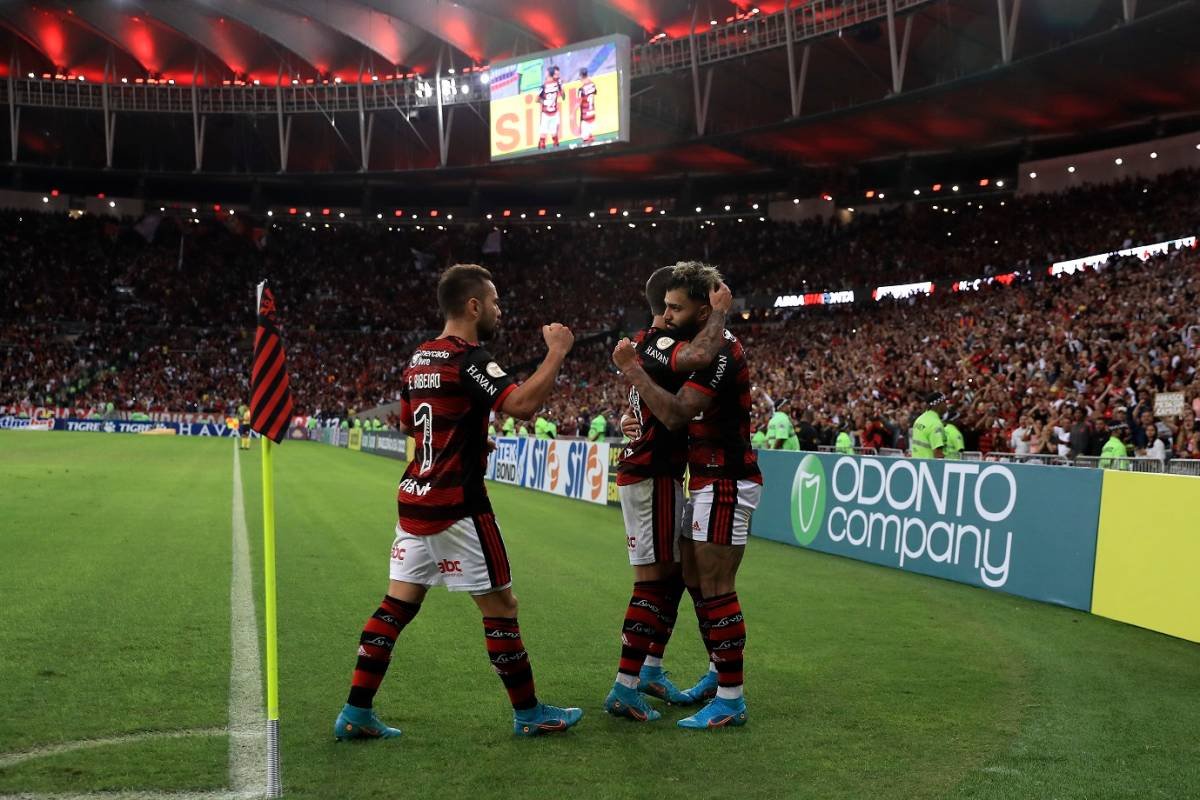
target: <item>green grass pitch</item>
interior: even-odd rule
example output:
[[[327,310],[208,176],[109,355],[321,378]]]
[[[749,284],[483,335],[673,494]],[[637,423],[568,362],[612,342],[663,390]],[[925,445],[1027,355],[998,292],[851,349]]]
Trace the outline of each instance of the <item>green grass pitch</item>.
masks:
[[[751,723],[741,730],[689,733],[673,726],[684,711],[667,709],[660,723],[640,725],[607,717],[599,708],[617,669],[619,629],[631,582],[618,511],[499,485],[490,490],[511,557],[523,631],[542,699],[585,708],[583,723],[567,736],[514,740],[506,698],[487,661],[478,615],[468,598],[435,590],[401,639],[376,705],[382,717],[406,731],[401,741],[334,744],[330,726],[346,694],[360,628],[384,592],[400,462],[308,443],[286,443],[276,451],[283,783],[289,798],[469,797],[694,798],[718,793],[747,798],[1179,798],[1200,796],[1200,646],[1072,611],[760,540],[750,542],[738,585],[748,623],[747,696]],[[0,795],[106,792],[219,792],[228,786],[232,444],[230,440],[2,431],[0,449]],[[241,456],[261,627],[260,449]],[[684,610],[666,662],[680,683],[690,683],[704,664],[690,610]],[[194,732],[178,738],[148,736],[80,750],[69,743],[166,730]],[[14,761],[12,754],[61,744],[69,749]]]

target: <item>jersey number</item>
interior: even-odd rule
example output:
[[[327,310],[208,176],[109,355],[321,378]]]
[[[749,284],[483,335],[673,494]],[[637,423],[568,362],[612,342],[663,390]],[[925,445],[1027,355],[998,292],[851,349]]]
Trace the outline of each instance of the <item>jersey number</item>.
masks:
[[[420,474],[426,474],[431,468],[434,460],[433,437],[433,416],[431,403],[422,403],[416,407],[413,416],[414,424],[421,427],[421,463]]]

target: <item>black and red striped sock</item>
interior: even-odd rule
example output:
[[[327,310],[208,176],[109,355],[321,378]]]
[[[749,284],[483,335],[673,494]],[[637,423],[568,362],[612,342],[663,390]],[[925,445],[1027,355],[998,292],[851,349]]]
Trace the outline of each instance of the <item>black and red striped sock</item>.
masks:
[[[707,636],[712,660],[718,675],[718,697],[730,699],[742,696],[744,650],[746,639],[746,628],[743,615],[736,592],[726,594],[706,599],[703,608],[707,623]]]
[[[533,675],[527,653],[522,642],[517,619],[504,617],[483,617],[483,623],[488,654],[494,669],[503,683],[515,710],[529,709],[537,705]]]
[[[645,664],[652,667],[661,667],[666,647],[669,642],[677,620],[679,604],[685,588],[682,577],[678,575],[663,582],[665,593],[659,620],[660,622],[658,634],[647,656]]]
[[[628,687],[636,688],[643,663],[655,647],[661,635],[662,621],[662,610],[667,600],[666,585],[657,581],[640,581],[634,583],[633,592],[626,610],[621,633],[622,645],[617,680]]]
[[[712,648],[709,640],[708,631],[708,623],[705,610],[703,596],[698,586],[687,585],[686,589],[692,600],[698,624],[701,639],[710,658],[710,668],[712,668],[711,662]]]
[[[361,634],[357,660],[347,704],[362,708],[370,708],[390,662],[392,652],[398,635],[420,610],[420,604],[415,604],[386,595],[380,606],[367,621]]]

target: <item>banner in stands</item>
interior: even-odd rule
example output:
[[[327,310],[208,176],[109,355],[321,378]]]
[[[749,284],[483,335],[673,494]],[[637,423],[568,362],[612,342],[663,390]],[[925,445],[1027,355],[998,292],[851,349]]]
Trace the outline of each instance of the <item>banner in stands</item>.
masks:
[[[348,449],[353,450],[361,450],[363,432],[361,428],[354,428],[349,430],[347,442]]]
[[[1099,514],[1101,471],[1037,465],[883,458],[760,450],[759,461],[766,483],[762,501],[752,520],[752,533],[758,536],[825,552],[1085,610],[1090,608]]]
[[[108,420],[82,419],[59,419],[44,421],[53,425],[45,429],[63,431],[109,433],[163,433],[185,436],[205,436],[232,437],[238,435],[238,430],[221,423],[193,423],[138,421],[120,419]],[[23,428],[30,424],[29,420],[12,417],[0,417],[0,428]]]
[[[610,453],[608,444],[574,440],[539,440],[526,437],[498,437],[496,441],[496,450],[489,456],[486,475],[489,479],[603,505],[608,502],[609,464]]]
[[[403,460],[409,460],[410,447],[409,443],[410,437],[400,431],[379,431],[363,432],[361,442],[362,451]]]

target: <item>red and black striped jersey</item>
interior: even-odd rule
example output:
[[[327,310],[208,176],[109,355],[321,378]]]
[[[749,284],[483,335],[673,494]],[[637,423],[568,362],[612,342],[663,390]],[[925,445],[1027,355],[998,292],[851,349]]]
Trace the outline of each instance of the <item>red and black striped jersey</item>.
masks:
[[[589,79],[585,79],[581,84],[578,90],[579,104],[581,120],[588,121],[595,120],[597,87],[594,82]]]
[[[629,404],[641,427],[641,435],[625,447],[618,462],[617,485],[627,485],[658,476],[669,475],[678,480],[682,479],[687,460],[687,430],[671,431],[655,417],[649,407],[643,404],[635,387],[629,389]],[[672,332],[651,327],[639,333],[633,340],[643,368],[657,384],[673,394],[679,390],[687,376],[674,371],[675,357],[683,342],[673,338]]]
[[[453,336],[428,341],[417,348],[403,373],[400,417],[415,439],[413,457],[400,482],[397,497],[399,521],[405,531],[419,536],[439,533],[460,519],[492,512],[484,484],[487,455],[487,426],[491,410],[498,409],[517,384],[483,347]]]
[[[743,345],[726,329],[723,346],[709,366],[690,375],[685,384],[709,396],[711,401],[707,409],[688,425],[688,448],[689,488],[694,491],[721,479],[762,481],[755,452],[751,446],[751,427],[750,422],[752,407],[750,374]]]

